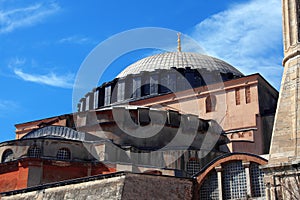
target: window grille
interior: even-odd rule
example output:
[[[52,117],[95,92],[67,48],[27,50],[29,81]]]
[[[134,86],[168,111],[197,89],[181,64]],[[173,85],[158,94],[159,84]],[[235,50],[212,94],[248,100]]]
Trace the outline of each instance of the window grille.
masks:
[[[71,156],[71,154],[69,150],[70,149],[64,148],[60,149],[59,150],[57,153],[57,159],[62,160],[70,160]]]
[[[241,161],[237,161],[233,162],[227,163],[222,166],[223,171],[222,172],[222,181],[223,195],[225,200],[230,199],[242,199],[246,198],[247,194],[246,173]]]
[[[37,158],[39,158],[41,155],[41,149],[39,147],[35,146],[33,147],[31,147],[28,151],[28,157]]]
[[[256,163],[251,163],[250,166],[251,185],[252,192],[252,196],[255,197],[261,197],[265,196],[265,187],[263,179],[264,177],[264,173],[260,168],[259,170],[259,165]]]
[[[219,191],[218,187],[217,172],[214,170],[208,174],[203,183],[201,186],[200,191],[200,199],[203,200],[218,200],[219,198]]]
[[[200,170],[200,163],[198,159],[196,158],[191,158],[187,163],[187,171],[188,175],[192,176],[193,175],[199,172]]]

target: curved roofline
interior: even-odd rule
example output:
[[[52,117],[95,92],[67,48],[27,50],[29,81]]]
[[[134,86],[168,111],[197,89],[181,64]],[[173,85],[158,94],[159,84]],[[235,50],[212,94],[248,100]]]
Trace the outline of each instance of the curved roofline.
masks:
[[[156,69],[169,69],[173,67],[178,68],[184,68],[189,67],[193,69],[200,69],[205,68],[209,71],[218,70],[223,73],[231,72],[237,75],[243,76],[243,74],[237,69],[228,63],[218,58],[213,57],[208,55],[194,52],[166,52],[158,54],[152,55],[141,59],[129,65],[116,76],[116,78],[123,78],[129,75],[134,75],[139,74],[143,71],[150,72]]]
[[[20,139],[35,138],[62,138],[74,140],[81,140],[81,142],[84,138],[84,132],[79,132],[71,128],[64,126],[57,126],[49,125],[51,126],[47,126],[39,128],[38,128],[29,132],[20,138]],[[51,136],[53,137],[48,137]]]
[[[20,142],[32,140],[52,140],[63,141],[78,142],[80,143],[85,142],[93,142],[91,141],[84,141],[76,140],[68,139],[60,137],[56,137],[55,139],[55,137],[51,138],[44,137],[41,137],[37,138],[31,138],[21,139],[17,139],[5,141],[0,143],[0,148],[3,145],[4,146],[11,143]]]
[[[81,141],[97,141],[102,140],[96,136],[89,133],[83,132],[81,132],[65,126],[59,126],[49,125],[51,126],[47,126],[33,130],[28,133],[19,139],[24,139],[43,138],[47,138],[52,139],[54,138],[59,139],[59,138],[63,139]]]

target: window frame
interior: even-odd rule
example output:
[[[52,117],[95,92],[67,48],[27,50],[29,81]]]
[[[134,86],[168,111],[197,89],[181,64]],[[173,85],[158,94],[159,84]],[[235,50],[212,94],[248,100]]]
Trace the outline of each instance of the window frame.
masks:
[[[65,148],[60,148],[57,152],[56,157],[57,158],[55,159],[62,160],[66,161],[71,160],[71,151],[67,148],[63,147]]]
[[[15,158],[13,158],[14,153],[12,149],[9,148],[9,149],[4,150],[2,154],[1,161],[1,163],[9,162],[13,160]],[[12,157],[12,158],[9,159],[11,160],[5,160],[10,157],[11,155]]]

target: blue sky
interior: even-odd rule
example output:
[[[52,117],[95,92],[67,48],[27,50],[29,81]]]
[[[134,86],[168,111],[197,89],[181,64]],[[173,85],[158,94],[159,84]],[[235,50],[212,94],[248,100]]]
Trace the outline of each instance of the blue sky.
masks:
[[[15,124],[72,112],[72,87],[76,74],[85,58],[99,43],[116,34],[133,28],[150,27],[161,27],[175,30],[192,37],[200,44],[207,54],[223,59],[237,68],[245,74],[260,73],[278,89],[280,84],[282,71],[281,63],[282,59],[281,0],[228,0],[224,1],[216,0],[158,1],[160,0],[144,1],[133,0],[127,1],[94,1],[90,0],[80,1],[60,1],[48,0],[42,1],[0,0],[0,141],[14,139]],[[105,80],[113,79],[119,72],[134,61],[154,52],[147,50],[141,53],[132,52],[116,61],[113,66],[105,75]],[[189,50],[188,44],[182,43],[182,51]]]

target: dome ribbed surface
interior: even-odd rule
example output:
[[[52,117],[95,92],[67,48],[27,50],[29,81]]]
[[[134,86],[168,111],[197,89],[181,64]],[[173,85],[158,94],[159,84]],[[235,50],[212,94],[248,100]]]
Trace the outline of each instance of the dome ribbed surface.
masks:
[[[169,69],[173,67],[180,68],[184,68],[189,67],[192,69],[205,69],[208,71],[218,71],[222,73],[232,73],[237,76],[243,76],[243,74],[235,68],[229,64],[219,59],[209,56],[201,54],[196,53],[184,52],[167,52],[169,53],[164,53],[151,56],[144,58],[130,65],[119,74],[116,78],[121,78],[131,74],[138,74],[144,71],[150,72],[156,69]]]

